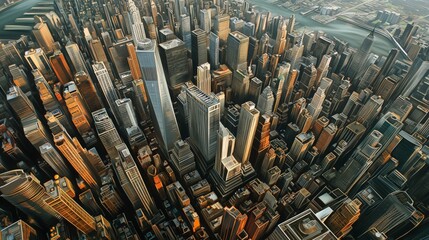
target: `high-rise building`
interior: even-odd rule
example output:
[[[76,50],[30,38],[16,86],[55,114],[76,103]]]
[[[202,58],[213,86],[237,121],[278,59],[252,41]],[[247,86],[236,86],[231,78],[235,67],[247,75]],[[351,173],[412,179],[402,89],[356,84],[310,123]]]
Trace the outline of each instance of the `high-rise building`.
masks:
[[[310,103],[307,107],[308,110],[310,115],[312,116],[314,122],[318,118],[322,110],[322,105],[325,98],[326,97],[325,92],[322,88],[319,87],[313,97],[311,102]]]
[[[142,71],[146,89],[149,100],[149,105],[151,112],[152,121],[154,125],[157,140],[162,150],[166,153],[174,147],[174,142],[180,139],[180,134],[169,93],[165,75],[163,70],[161,61],[155,41],[148,39],[146,39],[138,43],[136,52]]]
[[[181,85],[190,79],[188,68],[187,50],[184,42],[176,38],[159,44],[160,48],[160,54],[162,62],[164,67],[167,83],[171,91],[177,91]]]
[[[215,33],[211,32],[210,31],[209,40],[209,61],[212,68],[214,70],[218,69],[219,65],[219,38]]]
[[[365,105],[359,110],[357,121],[367,127],[371,126],[374,120],[380,112],[383,105],[384,101],[380,96],[374,95],[365,103]]]
[[[358,219],[360,215],[360,208],[361,202],[357,199],[353,200],[347,199],[337,210],[328,217],[324,223],[328,226],[331,231],[339,238],[343,237],[350,232],[352,226]]]
[[[138,127],[138,123],[133,106],[131,99],[127,98],[122,98],[124,99],[119,99],[115,102],[117,107],[120,118],[121,126],[122,128],[127,129],[133,127]]]
[[[200,11],[200,25],[201,29],[205,31],[208,35],[210,33],[211,25],[211,16],[210,12],[212,12],[207,10],[208,9],[203,9],[201,10]]]
[[[74,82],[75,82],[78,89],[81,94],[83,99],[86,103],[90,111],[95,111],[101,109],[103,106],[101,99],[98,94],[95,88],[94,84],[88,74],[83,71],[82,71],[75,74]]]
[[[241,105],[239,121],[237,131],[236,144],[237,142],[233,155],[241,165],[245,168],[252,165],[249,164],[250,153],[253,141],[256,131],[260,114],[259,110],[257,110],[255,104],[252,102],[246,102]]]
[[[206,94],[209,95],[211,94],[211,80],[210,65],[209,63],[205,63],[197,67],[197,87]]]
[[[244,229],[248,218],[246,214],[242,214],[238,209],[233,206],[233,207],[229,208],[225,207],[223,216],[221,229],[220,232],[220,236],[222,240],[233,240],[237,239],[237,235]]]
[[[73,179],[73,174],[68,167],[61,156],[55,148],[49,143],[46,143],[40,146],[40,153],[43,159],[49,164],[55,172],[61,176],[64,176],[70,179]]]
[[[73,67],[74,69],[74,73],[84,72],[87,74],[89,74],[88,70],[86,66],[84,58],[81,51],[80,51],[79,47],[76,43],[70,42],[69,41],[65,47],[65,48],[70,59]]]
[[[111,119],[107,113],[106,109],[103,108],[97,111],[93,112],[92,111],[92,115],[97,132],[100,139],[109,156],[113,159],[118,155],[115,149],[115,146],[123,142],[116,128]]]
[[[115,117],[116,120],[120,120],[118,115],[116,106],[115,101],[119,99],[119,97],[107,70],[103,62],[98,62],[92,65],[94,72],[96,76],[101,89],[110,109]]]
[[[195,161],[193,152],[192,152],[188,143],[182,140],[177,140],[179,141],[176,141],[175,145],[170,155],[170,160],[171,158],[172,165],[177,171],[182,178],[185,174],[186,174],[194,170],[195,170]]]
[[[371,48],[374,41],[374,34],[375,28],[364,40],[362,44],[355,54],[353,56],[348,69],[346,75],[352,79],[352,84],[353,86],[357,86],[356,76],[358,75],[361,70],[364,63],[368,57],[370,53]]]
[[[123,143],[115,146],[117,151],[118,151],[121,161],[122,166],[129,181],[137,194],[138,197],[142,204],[144,213],[150,220],[157,214],[158,210],[156,206],[154,201],[148,191],[140,173],[134,160],[131,154],[126,145]]]
[[[201,29],[198,28],[193,31],[191,36],[192,42],[192,52],[193,72],[195,73],[197,70],[197,66],[199,66],[207,62],[208,58],[207,57],[207,36],[206,32]]]
[[[249,45],[249,37],[248,37],[242,33],[237,31],[229,33],[227,44],[228,48],[226,56],[226,63],[229,67],[235,71],[240,69],[242,70],[247,68],[247,57]]]
[[[35,15],[34,19],[36,24],[34,26],[32,31],[38,44],[43,50],[45,53],[49,54],[53,52],[54,50],[54,40],[47,24],[43,21],[41,17]]]
[[[66,159],[68,160],[70,164],[79,174],[82,178],[94,191],[98,191],[100,182],[99,176],[94,168],[88,160],[87,156],[83,155],[82,150],[83,150],[76,138],[72,139],[70,137],[67,133],[61,132],[54,136],[55,145]]]
[[[45,227],[49,227],[57,223],[59,217],[51,207],[45,203],[45,200],[49,198],[49,196],[39,181],[34,175],[25,173],[22,169],[18,169],[0,173],[0,187],[1,197],[29,216],[33,217],[39,223]]]
[[[46,189],[47,194],[49,194],[49,198],[45,200],[46,204],[56,211],[61,217],[65,219],[83,233],[88,234],[96,231],[96,223],[94,217],[92,216],[85,210],[70,196],[59,186],[59,181],[50,180],[44,184]]]
[[[314,142],[314,136],[312,132],[307,132],[309,133],[301,133],[296,136],[290,149],[288,154],[294,163],[299,162],[305,155]]]
[[[228,36],[231,31],[230,26],[230,16],[227,14],[217,14],[215,17],[213,29],[215,34],[219,37],[220,42],[220,46],[226,45]]]
[[[233,98],[232,100],[236,103],[240,104],[244,102],[247,98],[250,83],[250,79],[252,76],[251,72],[250,72],[246,69],[240,69],[235,71],[234,70],[232,84]]]
[[[217,133],[219,128],[220,114],[220,103],[214,96],[208,95],[195,86],[192,86],[186,90],[189,118],[188,120],[190,137],[191,144],[197,147],[198,150],[204,158],[204,160],[209,166],[213,164],[216,155]]]
[[[52,70],[47,57],[45,53],[41,48],[36,48],[38,49],[31,49],[28,51],[26,51],[24,56],[32,70],[38,69],[46,78],[48,77]]]
[[[52,68],[54,72],[58,79],[63,85],[73,80],[73,76],[70,68],[65,58],[63,53],[59,50],[58,50],[54,52],[54,54],[49,57],[49,61]]]
[[[135,4],[133,0],[128,0],[128,9],[131,19],[132,36],[134,41],[135,46],[140,41],[141,41],[146,38],[145,28],[140,15],[140,11]]]
[[[274,96],[272,90],[270,86],[267,86],[262,92],[259,96],[258,99],[256,108],[260,111],[261,114],[265,114],[269,115],[273,113],[274,100]]]

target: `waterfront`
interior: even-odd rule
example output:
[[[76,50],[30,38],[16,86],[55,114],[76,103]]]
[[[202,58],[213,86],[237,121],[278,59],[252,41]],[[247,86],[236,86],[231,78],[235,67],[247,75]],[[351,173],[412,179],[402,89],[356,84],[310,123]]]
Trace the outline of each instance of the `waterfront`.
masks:
[[[31,24],[17,23],[16,24],[15,19],[23,16],[25,12],[27,12],[33,7],[40,3],[46,2],[46,0],[23,0],[16,4],[1,12],[0,17],[0,39],[15,39],[19,38],[21,34],[28,34],[30,31],[4,31],[4,26],[9,24],[16,25],[31,26],[35,24]]]
[[[340,39],[349,43],[351,47],[358,48],[364,39],[369,33],[369,31],[348,23],[338,20],[332,22],[327,24],[322,24],[306,16],[303,16],[297,12],[293,12],[276,4],[269,2],[265,0],[249,0],[250,3],[257,5],[257,9],[265,11],[270,11],[274,15],[281,15],[287,17],[295,13],[296,21],[300,23],[298,30],[302,31],[304,27],[306,31],[307,30],[312,30],[321,31],[326,33],[330,36],[334,36]],[[393,43],[388,39],[383,36],[376,34],[374,43],[371,51],[379,55],[387,55],[390,50],[394,47]]]

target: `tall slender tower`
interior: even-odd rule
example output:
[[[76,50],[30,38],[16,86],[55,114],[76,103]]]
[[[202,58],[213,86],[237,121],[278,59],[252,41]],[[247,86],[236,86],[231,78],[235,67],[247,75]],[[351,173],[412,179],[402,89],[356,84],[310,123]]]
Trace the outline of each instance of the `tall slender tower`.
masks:
[[[143,22],[142,23],[141,18],[139,10],[136,6],[133,0],[128,0],[128,7],[129,13],[131,17],[132,30],[132,34],[135,46],[140,41],[146,38],[146,35]]]
[[[348,69],[346,76],[350,77],[352,80],[352,85],[354,86],[358,85],[355,78],[361,69],[364,63],[368,57],[372,46],[374,41],[374,35],[375,27],[370,33],[364,40],[362,44],[358,50],[353,56]]]
[[[138,196],[143,206],[143,210],[146,216],[151,220],[158,211],[154,201],[148,191],[140,173],[134,160],[127,146],[123,143],[116,146],[116,150],[118,151],[121,161],[122,168],[123,168],[127,177]]]
[[[214,70],[218,69],[219,65],[219,38],[215,33],[211,32],[210,31],[209,40],[209,54],[210,64]]]
[[[104,108],[99,110],[91,113],[92,114],[97,132],[100,139],[109,156],[113,159],[117,156],[117,152],[115,146],[123,142],[115,126]]]
[[[190,138],[191,142],[201,153],[208,166],[212,165],[214,161],[216,153],[217,136],[217,132],[219,128],[220,114],[220,103],[215,97],[208,95],[195,86],[193,86],[187,89],[188,112],[189,112],[188,119]]]
[[[152,120],[154,124],[157,139],[160,144],[161,149],[166,153],[174,147],[174,143],[181,138],[174,111],[173,106],[171,101],[165,76],[158,50],[156,42],[154,40],[144,39],[137,44],[137,55],[141,69],[143,74],[143,78],[145,82],[146,92],[149,98],[149,104],[151,112]]]
[[[236,240],[237,238],[237,234],[244,229],[245,226],[248,218],[246,214],[242,214],[238,209],[233,206],[233,207],[229,208],[225,207],[223,217],[220,233],[222,240]]]
[[[69,162],[72,166],[79,174],[82,178],[93,190],[98,191],[100,182],[99,176],[95,170],[86,157],[81,154],[77,148],[81,146],[76,146],[76,141],[73,142],[67,134],[62,132],[54,136],[55,145]]]
[[[54,50],[54,40],[47,24],[43,21],[41,17],[35,15],[34,19],[36,23],[32,31],[35,37],[37,42],[42,49],[43,49],[45,53],[49,54],[53,52]]]
[[[104,96],[108,104],[110,109],[115,117],[116,120],[118,120],[117,108],[115,103],[119,98],[115,88],[107,70],[103,62],[98,62],[92,65],[92,66],[101,88]]]
[[[50,198],[45,199],[45,203],[53,209],[63,218],[82,232],[86,234],[96,231],[96,222],[94,217],[92,216],[84,209],[70,196],[59,186],[59,181],[50,180],[44,184],[47,192],[50,196]]]
[[[209,63],[205,63],[197,67],[197,87],[205,93],[205,94],[210,95],[211,91],[211,80],[210,65]]]
[[[249,163],[250,152],[258,123],[258,121],[260,114],[259,110],[257,110],[255,104],[249,101],[242,104],[240,112],[238,128],[237,129],[236,146],[233,154],[237,161],[241,163],[244,170],[243,174],[245,175],[253,174],[254,170]]]

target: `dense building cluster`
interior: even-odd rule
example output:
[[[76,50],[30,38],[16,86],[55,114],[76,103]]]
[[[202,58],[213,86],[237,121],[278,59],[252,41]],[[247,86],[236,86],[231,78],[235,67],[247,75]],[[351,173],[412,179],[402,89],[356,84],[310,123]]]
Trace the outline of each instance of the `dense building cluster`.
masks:
[[[400,50],[393,49],[383,57],[371,53],[376,31],[371,31],[357,50],[340,40],[316,31],[299,31],[295,29],[295,16],[273,16],[243,1],[137,0],[55,1],[53,12],[34,17],[35,25],[30,35],[0,44],[0,220],[1,239],[13,240],[44,239],[147,239],[217,239],[221,240],[342,239],[421,239],[429,234],[429,222],[424,219],[429,212],[429,49],[419,46],[412,61],[402,58]],[[417,26],[409,23],[398,41],[404,46],[412,46]]]

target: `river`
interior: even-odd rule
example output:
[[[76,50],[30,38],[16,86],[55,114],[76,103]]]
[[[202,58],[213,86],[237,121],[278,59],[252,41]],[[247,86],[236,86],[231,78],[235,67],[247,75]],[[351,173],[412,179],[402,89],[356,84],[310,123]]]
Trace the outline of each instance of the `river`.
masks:
[[[256,9],[267,11],[271,12],[273,16],[279,15],[287,17],[292,16],[290,15],[295,14],[296,20],[299,23],[298,30],[303,30],[299,28],[305,27],[306,30],[313,30],[320,31],[324,32],[330,36],[334,36],[341,40],[349,43],[351,47],[357,48],[360,46],[364,39],[370,32],[357,26],[350,24],[337,20],[327,24],[322,24],[306,16],[303,16],[297,12],[295,13],[285,8],[281,7],[266,0],[246,0],[250,3],[257,6]],[[372,48],[372,52],[381,56],[387,55],[394,46],[388,39],[376,33]]]

